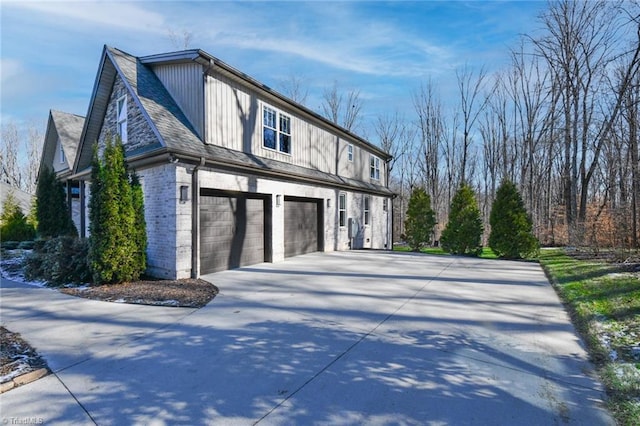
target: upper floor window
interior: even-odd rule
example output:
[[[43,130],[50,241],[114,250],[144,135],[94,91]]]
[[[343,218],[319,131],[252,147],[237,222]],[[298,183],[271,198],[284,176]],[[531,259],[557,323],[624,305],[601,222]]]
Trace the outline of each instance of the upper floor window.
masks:
[[[380,178],[380,160],[379,158],[372,155],[370,158],[370,175],[371,179],[379,180]]]
[[[349,144],[347,148],[348,156],[348,161],[351,162],[353,161],[354,154],[353,153],[353,145],[351,144]]]
[[[290,154],[291,150],[291,118],[288,116],[272,108],[265,105],[263,108],[263,146],[270,149],[277,150],[284,153]]]
[[[339,215],[339,226],[342,227],[346,226],[346,194],[344,193],[340,193],[339,196],[339,203],[338,207]]]
[[[122,143],[127,143],[127,99],[126,95],[117,100],[117,133],[121,138]]]
[[[66,161],[66,159],[62,143],[59,140],[59,151],[60,163],[65,163]]]
[[[364,225],[369,225],[370,221],[370,196],[364,196],[364,204],[363,208],[364,216]]]

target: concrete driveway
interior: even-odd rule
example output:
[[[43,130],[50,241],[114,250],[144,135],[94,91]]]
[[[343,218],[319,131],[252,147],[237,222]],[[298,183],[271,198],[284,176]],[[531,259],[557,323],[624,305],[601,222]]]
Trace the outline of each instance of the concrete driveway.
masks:
[[[265,264],[205,276],[222,291],[208,306],[199,310],[115,304],[77,299],[52,291],[2,281],[1,322],[11,330],[22,333],[48,361],[55,374],[0,395],[0,415],[8,424],[14,419],[41,419],[44,424],[294,424],[506,425],[523,424],[614,424],[602,404],[603,393],[565,311],[537,264],[380,252],[355,251],[304,255],[276,264]]]

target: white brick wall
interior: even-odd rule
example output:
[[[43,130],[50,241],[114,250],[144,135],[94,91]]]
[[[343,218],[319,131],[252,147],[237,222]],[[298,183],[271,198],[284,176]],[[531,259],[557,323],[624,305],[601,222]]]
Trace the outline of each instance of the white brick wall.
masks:
[[[284,260],[284,208],[275,206],[276,195],[289,196],[323,199],[325,251],[345,250],[349,249],[348,231],[346,227],[342,228],[338,227],[338,197],[340,192],[345,192],[347,196],[347,216],[358,219],[359,223],[363,224],[363,193],[341,191],[331,188],[252,177],[223,173],[204,169],[199,172],[200,187],[231,191],[250,192],[272,195],[272,253],[274,262]],[[370,212],[371,216],[370,226],[361,225],[359,239],[361,243],[353,248],[363,248],[382,249],[390,247],[389,234],[391,215],[390,210],[383,211],[384,197],[375,196],[371,195]],[[327,199],[331,199],[331,207],[327,207]]]
[[[179,234],[177,226],[177,207],[179,200],[176,188],[176,166],[172,164],[166,164],[152,168],[138,171],[143,188],[148,247],[147,248],[147,273],[155,277],[173,279],[178,278],[180,274],[176,267],[178,252],[177,238]]]

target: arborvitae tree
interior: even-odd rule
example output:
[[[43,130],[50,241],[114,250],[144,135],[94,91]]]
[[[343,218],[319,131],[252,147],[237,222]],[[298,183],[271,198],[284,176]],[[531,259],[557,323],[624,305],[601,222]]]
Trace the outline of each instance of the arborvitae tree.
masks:
[[[500,257],[515,259],[531,256],[538,250],[538,242],[532,232],[532,222],[526,211],[523,200],[515,185],[508,180],[504,180],[497,191],[495,200],[492,206],[490,217],[491,232],[489,238],[489,247]]]
[[[419,251],[431,238],[435,224],[435,214],[431,207],[431,202],[430,197],[423,188],[415,188],[412,192],[408,205],[407,214],[407,218],[405,221],[405,237],[408,244],[413,251]]]
[[[35,229],[27,220],[12,192],[9,192],[7,195],[3,204],[3,210],[0,219],[0,238],[4,241],[23,241],[32,240],[35,236]]]
[[[135,213],[134,222],[135,234],[134,239],[136,246],[136,262],[138,267],[143,271],[146,269],[146,256],[147,240],[145,216],[144,205],[144,196],[142,187],[138,175],[134,172],[131,176],[132,200],[134,212]]]
[[[477,203],[473,189],[468,184],[463,184],[453,197],[450,209],[449,220],[441,236],[441,244],[444,251],[454,254],[474,255],[477,256],[481,254],[482,250],[481,239],[483,231],[483,227],[479,209]]]
[[[136,217],[134,206],[132,189],[124,159],[124,148],[119,138],[114,142],[108,136],[101,161],[95,147],[92,169],[92,176],[90,206],[90,242],[89,257],[94,283],[113,283],[137,280],[147,265],[141,265],[137,242]]]
[[[55,237],[64,235],[77,236],[77,231],[71,217],[65,195],[64,186],[57,178],[55,172],[46,166],[40,173],[36,189],[36,208],[37,230],[40,237],[45,238]]]

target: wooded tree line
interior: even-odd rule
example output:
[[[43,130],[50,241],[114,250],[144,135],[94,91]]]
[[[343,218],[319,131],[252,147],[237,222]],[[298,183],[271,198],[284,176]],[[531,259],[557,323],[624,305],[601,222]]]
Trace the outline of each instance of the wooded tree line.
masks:
[[[510,67],[494,75],[465,66],[456,71],[458,102],[452,112],[446,109],[435,82],[427,80],[412,98],[416,120],[393,116],[379,119],[375,129],[382,146],[395,156],[391,165],[391,187],[398,195],[395,201],[396,219],[394,225],[396,239],[402,234],[408,198],[412,188],[423,187],[431,198],[438,224],[434,239],[438,240],[447,221],[453,193],[465,182],[474,187],[485,224],[485,241],[490,232],[489,215],[497,188],[504,179],[514,182],[521,193],[533,221],[535,235],[546,245],[585,245],[593,247],[639,248],[640,173],[638,156],[640,108],[640,2],[574,2],[566,0],[550,3],[539,19],[544,29],[539,34],[523,36],[520,46],[512,50]]]

